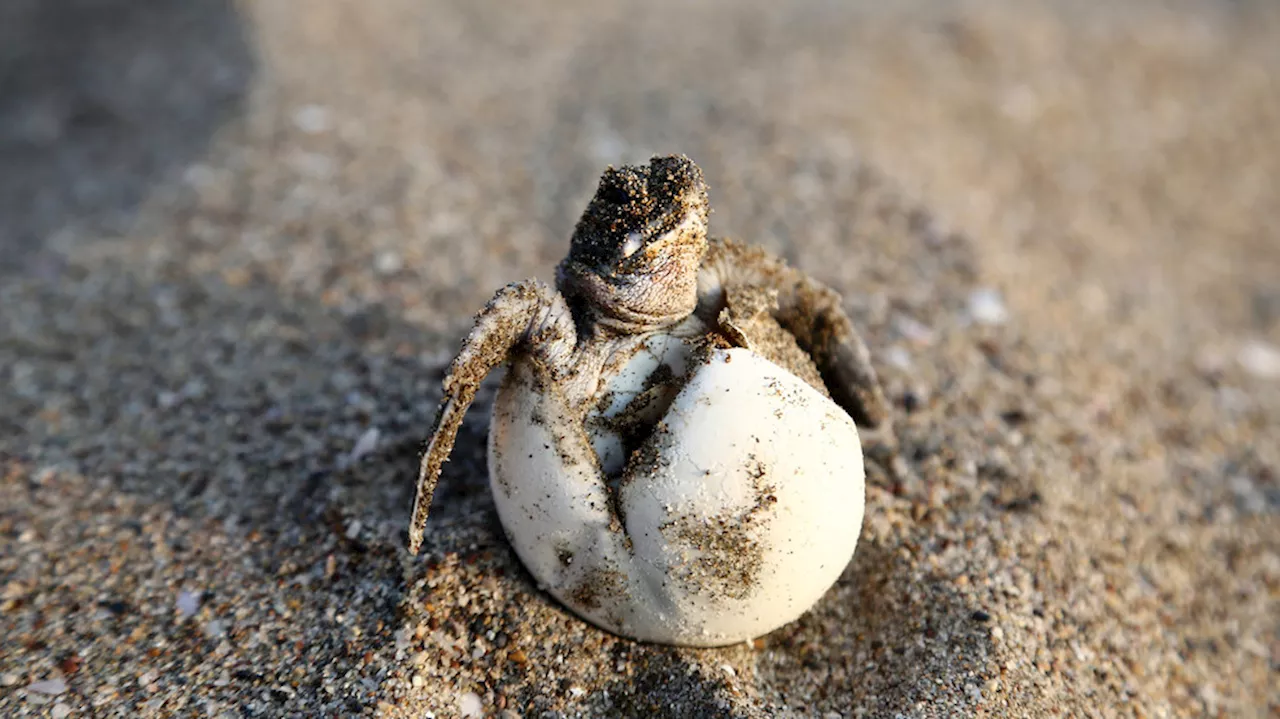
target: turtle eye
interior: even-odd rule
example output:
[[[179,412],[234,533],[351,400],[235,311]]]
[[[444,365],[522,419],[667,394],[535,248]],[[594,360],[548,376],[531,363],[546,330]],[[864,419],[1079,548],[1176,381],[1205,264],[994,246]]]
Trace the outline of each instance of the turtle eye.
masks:
[[[621,169],[609,168],[601,178],[597,191],[597,198],[607,204],[617,206],[626,205],[632,201],[633,190],[630,186],[629,180],[635,175],[634,171],[629,171],[625,168]]]
[[[641,233],[633,231],[627,234],[621,250],[623,258],[629,257],[637,251],[643,246],[643,237]]]

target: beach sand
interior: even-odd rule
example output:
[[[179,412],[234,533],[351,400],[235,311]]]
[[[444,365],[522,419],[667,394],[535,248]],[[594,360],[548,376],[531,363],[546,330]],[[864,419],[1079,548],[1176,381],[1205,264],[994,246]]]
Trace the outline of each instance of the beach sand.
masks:
[[[1280,3],[1172,1],[897,2],[493,3],[388,0],[10,1],[1,13],[0,102],[0,717],[577,717],[1276,716],[1280,697]],[[506,543],[488,493],[484,443],[492,380],[466,421],[437,495],[422,557],[403,549],[418,451],[435,411],[441,374],[476,311],[501,284],[535,275],[547,281],[604,166],[685,152],[703,167],[712,191],[712,232],[765,245],[842,292],[890,392],[914,481],[895,485],[872,470],[861,547],[836,587],[802,619],[748,645],[697,651],[634,644],[589,627],[539,592]]]

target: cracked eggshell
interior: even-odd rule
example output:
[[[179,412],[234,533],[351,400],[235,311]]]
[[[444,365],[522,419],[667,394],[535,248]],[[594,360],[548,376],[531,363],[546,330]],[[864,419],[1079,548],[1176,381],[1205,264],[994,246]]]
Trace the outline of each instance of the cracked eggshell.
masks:
[[[614,633],[645,641],[692,646],[722,646],[761,636],[801,616],[834,584],[854,553],[864,513],[864,468],[856,426],[843,410],[799,378],[747,349],[714,350],[695,363],[681,340],[648,338],[639,351],[603,382],[606,415],[647,392],[663,392],[652,380],[655,370],[674,379],[665,386],[679,389],[662,407],[650,436],[626,462],[619,480],[607,482],[601,464],[618,463],[607,450],[617,437],[600,438],[601,424],[573,422],[553,386],[541,381],[528,362],[513,365],[496,399],[490,437],[491,480],[500,518],[513,547],[541,586],[580,616]]]

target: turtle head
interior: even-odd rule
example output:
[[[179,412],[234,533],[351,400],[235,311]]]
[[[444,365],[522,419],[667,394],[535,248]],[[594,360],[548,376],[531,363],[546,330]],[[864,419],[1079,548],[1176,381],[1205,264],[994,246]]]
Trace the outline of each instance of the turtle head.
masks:
[[[706,186],[701,170],[686,156],[654,157],[649,164],[608,168],[602,175],[596,192],[575,228],[569,253],[557,269],[557,283],[562,293],[585,308],[595,322],[623,332],[649,331],[677,323],[693,311],[697,303],[697,272],[706,250],[709,209]]]

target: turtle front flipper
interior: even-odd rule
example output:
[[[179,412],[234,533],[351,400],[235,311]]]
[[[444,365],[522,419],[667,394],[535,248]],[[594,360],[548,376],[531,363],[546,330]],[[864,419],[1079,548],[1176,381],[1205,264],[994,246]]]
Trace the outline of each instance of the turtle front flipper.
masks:
[[[839,294],[763,249],[717,238],[712,240],[699,275],[699,313],[709,317],[718,317],[721,310],[727,307],[734,313],[735,298],[743,297],[743,288],[753,287],[776,293],[776,302],[771,312],[774,319],[793,336],[799,347],[809,354],[831,395],[860,425],[876,429],[890,420],[890,410],[865,344],[842,307]]]
[[[866,345],[842,307],[839,293],[763,249],[721,238],[712,238],[700,271],[698,315],[710,324],[718,324],[732,336],[736,328],[756,350],[814,384],[805,373],[808,364],[794,359],[794,348],[786,338],[778,339],[778,326],[794,340],[794,346],[807,355],[832,399],[861,426],[869,430],[889,458],[886,469],[900,477],[906,470],[900,456],[889,407]],[[767,306],[772,323],[757,317],[762,305]]]
[[[409,535],[409,551],[415,555],[419,551],[430,506],[443,464],[451,452],[462,421],[482,381],[496,367],[507,362],[515,351],[521,351],[543,366],[552,370],[568,363],[576,342],[576,331],[571,315],[561,295],[537,280],[528,280],[503,287],[477,315],[473,329],[465,339],[443,382],[443,395],[433,429],[421,459]]]
[[[736,345],[750,350],[789,371],[830,399],[830,392],[822,378],[812,355],[799,345],[795,336],[785,329],[774,316],[778,309],[778,294],[777,289],[735,284],[725,287],[725,306],[717,317],[720,330]]]

